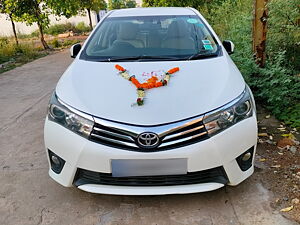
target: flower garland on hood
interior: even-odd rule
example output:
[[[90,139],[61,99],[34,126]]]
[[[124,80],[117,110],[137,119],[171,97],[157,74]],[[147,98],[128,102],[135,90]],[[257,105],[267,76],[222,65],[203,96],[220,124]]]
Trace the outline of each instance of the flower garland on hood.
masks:
[[[138,106],[142,106],[144,103],[145,94],[145,90],[149,89],[156,88],[167,85],[170,79],[171,75],[179,71],[179,67],[176,67],[172,69],[167,72],[165,72],[165,74],[164,78],[159,81],[158,82],[158,78],[155,76],[153,76],[146,81],[145,83],[141,83],[136,79],[134,75],[132,76],[130,76],[128,70],[124,69],[123,67],[119,65],[115,65],[115,68],[120,71],[120,75],[124,78],[129,81],[136,86],[137,90],[137,93],[138,97],[136,103]]]

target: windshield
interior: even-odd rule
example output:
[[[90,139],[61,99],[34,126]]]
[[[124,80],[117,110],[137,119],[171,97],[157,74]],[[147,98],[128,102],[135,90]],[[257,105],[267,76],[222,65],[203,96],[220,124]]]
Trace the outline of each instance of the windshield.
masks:
[[[109,17],[104,20],[91,37],[81,55],[81,59],[93,61],[111,61],[116,60],[133,61],[139,59],[155,60],[156,59],[172,59],[176,60],[191,59],[196,55],[205,56],[217,55],[219,49],[215,39],[211,33],[198,16],[140,16],[138,17]]]

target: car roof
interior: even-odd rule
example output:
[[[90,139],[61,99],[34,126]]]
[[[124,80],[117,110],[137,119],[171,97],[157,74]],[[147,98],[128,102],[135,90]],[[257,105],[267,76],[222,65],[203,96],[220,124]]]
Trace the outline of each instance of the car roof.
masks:
[[[194,11],[190,8],[176,7],[156,7],[150,8],[152,7],[148,8],[131,8],[127,9],[113,10],[109,17],[119,17],[138,16],[155,16],[174,15],[196,15]]]

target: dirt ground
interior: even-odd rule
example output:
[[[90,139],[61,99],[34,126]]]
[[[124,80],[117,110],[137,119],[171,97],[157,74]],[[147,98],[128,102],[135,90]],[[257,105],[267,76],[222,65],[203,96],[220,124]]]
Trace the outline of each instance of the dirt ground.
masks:
[[[297,168],[292,170],[291,166],[300,165],[298,160],[295,165],[293,160],[299,158],[299,150],[291,156],[288,150],[277,150],[277,146],[266,142],[272,132],[268,131],[268,137],[261,137],[258,148],[257,167],[255,174],[237,187],[228,187],[211,192],[186,195],[148,196],[120,196],[98,195],[83,192],[75,188],[64,188],[52,180],[48,175],[48,166],[43,141],[43,126],[48,101],[58,79],[72,61],[67,50],[37,60],[0,75],[0,219],[0,225],[74,225],[117,225],[126,224],[191,225],[195,224],[208,225],[214,224],[219,225],[235,224],[242,225],[253,225],[257,224],[268,225],[281,225],[298,224],[289,218],[297,219],[299,207],[296,203],[292,211],[280,213],[280,209],[290,206],[293,199],[299,195],[299,190],[294,187],[296,181]],[[260,128],[264,128],[263,122],[271,119],[260,119]],[[282,151],[283,155],[276,153]],[[276,168],[270,166],[281,166]],[[262,118],[267,114],[263,113]]]
[[[274,194],[271,204],[274,209],[279,210],[287,208],[292,209],[287,212],[283,212],[283,216],[294,219],[300,224],[300,147],[299,143],[300,137],[299,132],[295,129],[290,128],[281,123],[273,117],[269,115],[267,111],[262,108],[258,108],[259,134],[259,141],[256,160],[256,173],[255,175],[259,180],[267,189],[272,191]]]

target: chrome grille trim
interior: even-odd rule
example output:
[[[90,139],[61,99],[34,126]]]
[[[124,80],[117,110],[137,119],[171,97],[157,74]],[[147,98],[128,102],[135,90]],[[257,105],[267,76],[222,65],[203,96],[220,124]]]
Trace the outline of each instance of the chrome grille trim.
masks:
[[[204,125],[197,127],[190,130],[185,131],[180,133],[175,134],[166,136],[163,140],[165,141],[173,138],[179,137],[183,135],[188,134],[197,130],[199,130],[205,127],[204,126]]]
[[[177,131],[181,129],[183,129],[188,126],[190,126],[196,123],[201,122],[203,121],[203,117],[205,116],[201,116],[201,118],[195,119],[186,120],[172,124],[173,126],[174,124],[173,128],[171,128],[165,132],[164,132],[158,135],[161,137],[165,136],[171,133],[175,133]]]
[[[208,133],[206,132],[202,132],[202,133],[189,137],[181,139],[180,140],[181,142],[188,141],[194,139],[198,137],[200,137]],[[173,140],[175,141],[165,142],[164,144],[164,142],[159,146],[162,147],[163,147],[175,144],[177,143],[177,140]]]
[[[113,142],[114,143],[128,146],[135,147],[137,146],[133,143],[131,143],[119,141],[112,139],[97,135],[93,134],[91,134],[91,136],[96,138],[101,139],[105,141]]]
[[[167,150],[181,147],[195,143],[204,140],[208,138],[208,133],[203,123],[203,115],[196,117],[172,123],[160,125],[148,126],[142,126],[125,124],[106,120],[98,118],[94,118],[95,124],[89,140],[96,142],[100,144],[107,145],[111,147],[118,148],[126,150],[146,152],[151,152]],[[151,132],[155,133],[159,136],[160,140],[160,144],[156,148],[152,149],[144,149],[140,147],[136,144],[136,140],[139,135],[145,132]]]
[[[105,134],[113,136],[117,138],[123,139],[129,141],[135,141],[129,136],[120,134],[110,131],[109,131],[95,127],[94,128],[95,131],[105,133]]]

